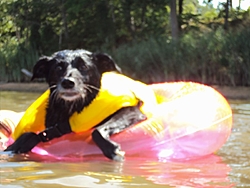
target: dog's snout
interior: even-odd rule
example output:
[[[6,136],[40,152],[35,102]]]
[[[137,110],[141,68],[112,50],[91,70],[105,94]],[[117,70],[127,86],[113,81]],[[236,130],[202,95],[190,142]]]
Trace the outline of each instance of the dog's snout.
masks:
[[[74,88],[75,84],[74,79],[72,78],[64,78],[61,83],[62,87],[66,89],[70,89]]]

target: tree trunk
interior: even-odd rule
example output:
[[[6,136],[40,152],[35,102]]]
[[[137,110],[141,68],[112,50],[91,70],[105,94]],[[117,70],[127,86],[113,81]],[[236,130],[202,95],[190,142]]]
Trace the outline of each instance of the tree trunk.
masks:
[[[62,24],[62,31],[64,31],[60,33],[64,33],[66,46],[68,47],[68,40],[69,38],[68,31],[67,18],[65,10],[64,3],[65,3],[64,0],[62,0],[61,3],[62,3],[61,6],[61,14],[63,26]],[[61,48],[62,42],[62,41],[59,41],[59,48]],[[62,40],[62,38],[60,39]]]
[[[185,0],[179,0],[179,14],[180,16],[183,12],[183,1]]]
[[[178,18],[179,16],[178,22],[179,32],[181,32],[181,27],[183,23],[182,20],[183,6],[183,1],[185,0],[179,0],[178,3],[179,1],[178,5],[179,9]]]
[[[228,28],[228,22],[229,12],[229,8],[230,0],[227,0],[225,4],[225,17],[224,21],[225,19],[224,24],[224,29],[227,30]]]
[[[123,1],[123,5],[122,3],[123,8],[125,23],[129,32],[133,39],[134,37],[134,30],[132,21],[131,12],[131,6],[133,2],[132,0],[127,0]]]
[[[143,2],[142,3],[142,8],[141,6],[142,11],[141,18],[141,29],[143,29],[145,25],[145,15],[147,7],[147,3]]]
[[[174,39],[178,39],[179,33],[179,29],[177,17],[176,4],[176,0],[170,0],[170,11],[171,9],[170,14],[171,26],[172,38]]]
[[[232,1],[233,0],[230,0],[229,4],[230,2],[230,8],[232,9],[233,8]]]

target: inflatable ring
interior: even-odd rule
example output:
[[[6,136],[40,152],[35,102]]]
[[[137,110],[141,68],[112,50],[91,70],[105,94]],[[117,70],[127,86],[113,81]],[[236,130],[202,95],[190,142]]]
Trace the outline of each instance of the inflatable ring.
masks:
[[[153,111],[153,117],[126,130],[118,134],[112,136],[112,139],[120,144],[122,149],[126,152],[125,156],[140,157],[169,160],[180,160],[193,159],[212,154],[222,147],[231,133],[232,121],[232,111],[227,101],[221,94],[211,87],[202,84],[190,82],[173,82],[171,83],[164,83],[149,85],[156,94],[158,104]],[[55,159],[61,160],[66,159],[73,159],[86,156],[102,154],[99,148],[91,141],[91,130],[80,133],[71,133],[55,139],[47,143],[41,143],[31,150],[36,154],[49,156]],[[11,144],[12,140],[7,141],[7,145]]]

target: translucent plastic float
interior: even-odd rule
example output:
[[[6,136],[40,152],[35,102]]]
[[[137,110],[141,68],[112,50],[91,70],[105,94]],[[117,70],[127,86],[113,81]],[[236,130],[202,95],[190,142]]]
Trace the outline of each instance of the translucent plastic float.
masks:
[[[126,152],[125,156],[165,160],[183,160],[194,159],[211,154],[220,149],[227,140],[231,132],[232,122],[232,111],[227,101],[221,94],[211,87],[193,82],[174,82],[170,83],[164,83],[149,85],[154,91],[157,97],[158,105],[153,109],[154,113],[153,117],[126,130],[119,134],[113,135],[111,139],[119,143],[122,149]],[[31,150],[34,153],[58,160],[77,159],[89,156],[102,155],[101,150],[91,141],[91,134],[92,130],[76,134],[72,133],[63,136],[46,143],[41,143]],[[13,129],[23,114],[10,111],[0,111],[0,120]],[[3,142],[7,146],[13,142],[11,137]]]

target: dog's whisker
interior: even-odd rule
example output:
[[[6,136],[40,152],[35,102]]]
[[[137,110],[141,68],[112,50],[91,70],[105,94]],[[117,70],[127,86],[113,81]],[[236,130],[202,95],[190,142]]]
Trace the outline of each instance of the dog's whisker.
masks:
[[[57,87],[57,85],[55,84],[51,86],[50,85],[49,89],[52,89]]]
[[[53,104],[57,103],[55,102],[58,101],[60,98],[58,94],[58,92],[59,91],[55,90],[51,93],[50,98],[54,100],[50,100],[54,103]]]
[[[82,86],[91,93],[92,93],[92,90],[87,86]]]
[[[52,98],[56,97],[53,95],[56,95],[57,91],[58,90],[53,90],[50,96],[50,97],[54,97]]]
[[[96,86],[86,84],[87,86],[92,88],[98,91],[101,89],[97,87],[94,87]]]
[[[56,88],[55,91],[54,89],[50,95],[50,99],[53,99],[49,101],[52,101],[53,105],[57,103],[55,102],[61,99],[60,98],[58,94],[58,90]],[[55,87],[57,87],[56,84]],[[52,85],[51,87],[53,87]]]
[[[95,89],[95,90],[100,91],[100,88],[90,85],[87,84],[83,87],[92,93],[92,90],[91,89]],[[90,89],[90,88],[92,88]]]

